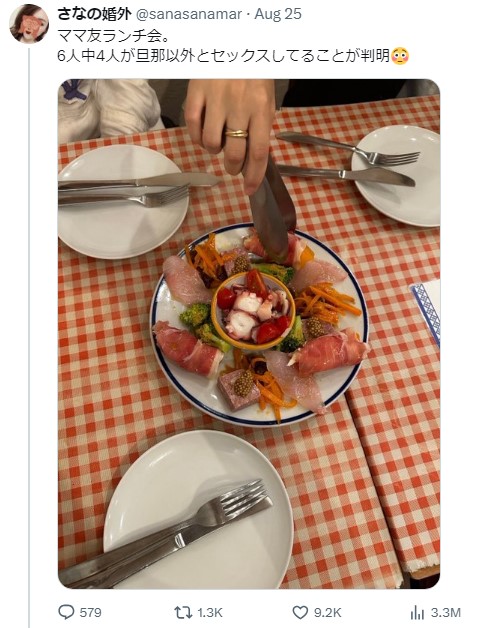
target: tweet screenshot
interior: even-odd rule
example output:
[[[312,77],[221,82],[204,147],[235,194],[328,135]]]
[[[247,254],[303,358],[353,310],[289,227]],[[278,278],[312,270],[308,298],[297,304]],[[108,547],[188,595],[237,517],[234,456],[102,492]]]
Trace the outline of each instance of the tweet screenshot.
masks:
[[[419,12],[393,21],[386,2],[379,2],[376,20],[366,4],[186,2],[104,4],[47,1],[42,5],[3,3],[6,71],[18,94],[9,104],[15,160],[10,163],[11,212],[15,202],[25,261],[22,274],[22,327],[28,331],[22,371],[27,374],[28,392],[19,402],[25,414],[10,442],[12,454],[24,450],[22,506],[26,511],[23,579],[27,600],[19,625],[35,628],[127,628],[137,626],[302,627],[483,626],[484,509],[477,465],[484,457],[471,388],[479,388],[479,372],[452,378],[451,346],[475,320],[476,293],[456,281],[457,301],[445,308],[459,261],[471,273],[470,251],[442,248],[466,228],[455,190],[448,194],[454,163],[446,158],[454,116],[473,123],[458,107],[454,75],[436,59]],[[19,238],[9,230],[10,247],[19,249]]]

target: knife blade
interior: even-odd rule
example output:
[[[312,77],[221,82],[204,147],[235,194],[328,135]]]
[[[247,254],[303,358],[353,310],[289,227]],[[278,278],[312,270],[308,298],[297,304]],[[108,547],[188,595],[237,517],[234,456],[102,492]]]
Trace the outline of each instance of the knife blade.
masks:
[[[266,177],[272,191],[280,212],[281,213],[286,227],[288,231],[295,231],[297,223],[296,210],[291,197],[276,165],[272,158],[270,156],[266,173]]]
[[[210,187],[215,185],[222,180],[212,174],[199,172],[182,172],[178,173],[170,173],[149,177],[145,177],[133,179],[115,180],[100,180],[58,181],[58,192],[95,189],[155,186],[175,186],[188,185],[192,187]]]
[[[266,496],[256,504],[235,518],[219,526],[207,527],[194,524],[169,536],[167,530],[156,532],[131,542],[73,567],[68,568],[59,572],[59,580],[64,586],[75,589],[93,588],[92,589],[110,588],[145,568],[187,546],[214,531],[271,507],[273,503],[270,497]],[[104,565],[103,569],[99,568],[98,558],[102,558]]]
[[[294,205],[277,167],[269,155],[267,167],[264,179],[257,191],[249,197],[254,226],[262,244],[269,257],[276,262],[283,262],[287,256],[288,250],[288,231],[294,230],[296,226],[296,214]]]
[[[415,180],[407,176],[397,172],[378,167],[374,167],[355,171],[341,170],[308,168],[279,164],[277,167],[282,175],[305,177],[312,177],[328,179],[350,180],[372,182],[413,187],[416,185]]]

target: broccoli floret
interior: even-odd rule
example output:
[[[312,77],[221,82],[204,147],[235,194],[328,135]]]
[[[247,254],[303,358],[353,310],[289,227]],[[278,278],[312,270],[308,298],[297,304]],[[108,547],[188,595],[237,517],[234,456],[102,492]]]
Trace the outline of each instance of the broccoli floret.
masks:
[[[179,317],[181,322],[188,327],[193,330],[201,325],[210,318],[210,305],[205,303],[196,303],[191,305],[181,313]]]
[[[252,264],[252,267],[258,269],[259,271],[272,276],[276,278],[286,285],[290,282],[296,270],[293,267],[285,266],[275,263],[267,263],[264,262]]]
[[[289,333],[281,342],[277,348],[282,352],[290,353],[302,347],[305,343],[305,339],[303,331],[301,316],[297,315],[294,321],[291,329]]]
[[[212,346],[220,350],[225,353],[231,349],[231,345],[225,341],[225,340],[218,336],[217,332],[211,322],[205,322],[204,324],[196,328],[195,331],[196,336],[203,342]]]

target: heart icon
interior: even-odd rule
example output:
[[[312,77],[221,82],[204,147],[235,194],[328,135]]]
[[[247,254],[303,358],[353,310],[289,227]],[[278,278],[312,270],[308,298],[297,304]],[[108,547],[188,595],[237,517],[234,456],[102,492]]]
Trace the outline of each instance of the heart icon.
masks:
[[[308,611],[308,607],[306,606],[294,606],[292,610],[294,615],[299,619],[302,619],[307,615]]]

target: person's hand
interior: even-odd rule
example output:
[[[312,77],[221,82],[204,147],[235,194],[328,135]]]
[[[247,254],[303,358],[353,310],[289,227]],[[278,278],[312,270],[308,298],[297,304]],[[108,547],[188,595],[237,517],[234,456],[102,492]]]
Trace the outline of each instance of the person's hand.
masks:
[[[224,166],[227,172],[233,175],[243,172],[245,193],[249,195],[255,192],[263,179],[267,164],[271,129],[275,112],[275,89],[273,80],[223,80],[217,79],[199,80],[189,80],[185,109],[185,120],[191,139],[212,154],[224,151]],[[247,131],[248,137],[233,137],[225,134],[232,131]]]

